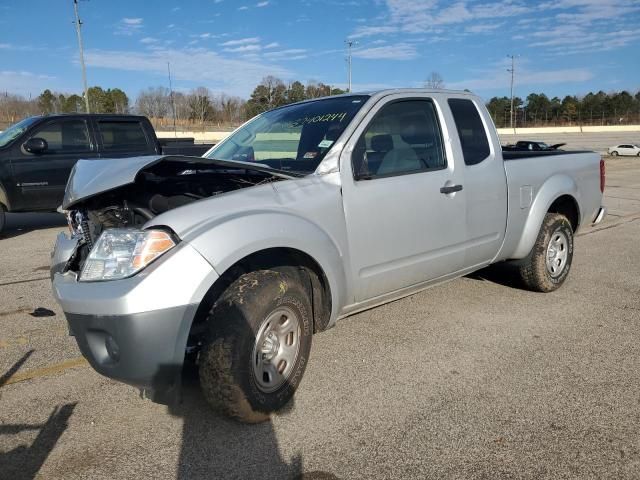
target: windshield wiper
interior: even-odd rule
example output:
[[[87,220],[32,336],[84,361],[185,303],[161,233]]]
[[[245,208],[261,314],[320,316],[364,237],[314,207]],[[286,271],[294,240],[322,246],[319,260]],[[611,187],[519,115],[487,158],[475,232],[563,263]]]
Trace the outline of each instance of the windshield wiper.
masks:
[[[239,168],[246,168],[267,173],[276,173],[282,176],[290,178],[296,178],[303,177],[309,174],[311,172],[303,172],[288,170],[278,169],[265,164],[264,165],[256,162],[248,162],[236,160],[231,160],[219,159],[211,157],[205,157],[208,159],[224,165],[232,166],[236,166]]]

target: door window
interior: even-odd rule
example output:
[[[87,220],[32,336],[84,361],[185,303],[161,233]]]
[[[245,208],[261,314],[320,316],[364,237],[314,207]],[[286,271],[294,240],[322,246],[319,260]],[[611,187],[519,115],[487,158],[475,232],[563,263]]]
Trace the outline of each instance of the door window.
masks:
[[[91,146],[86,122],[83,120],[66,120],[49,123],[35,133],[31,138],[43,138],[47,143],[47,149],[44,153],[77,153],[88,152],[92,150]]]
[[[352,155],[352,163],[355,179],[360,180],[421,172],[446,168],[446,163],[441,132],[435,107],[432,101],[424,99],[393,102],[385,106],[378,112],[359,139]]]
[[[490,153],[490,148],[486,132],[478,111],[472,100],[452,98],[448,100],[449,105],[452,112],[461,144],[464,160],[466,165],[474,165],[480,163],[488,157]],[[534,148],[529,144],[529,150]]]
[[[99,121],[98,126],[102,142],[103,149],[106,151],[145,151],[149,149],[148,143],[141,122],[137,121]]]

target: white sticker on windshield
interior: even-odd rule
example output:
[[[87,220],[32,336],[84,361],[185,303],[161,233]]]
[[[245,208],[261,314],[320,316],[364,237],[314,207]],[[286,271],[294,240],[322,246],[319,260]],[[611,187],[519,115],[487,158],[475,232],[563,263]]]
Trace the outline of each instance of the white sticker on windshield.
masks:
[[[322,140],[318,145],[319,148],[326,148],[330,147],[333,143],[333,142],[334,141],[325,139],[326,140]]]

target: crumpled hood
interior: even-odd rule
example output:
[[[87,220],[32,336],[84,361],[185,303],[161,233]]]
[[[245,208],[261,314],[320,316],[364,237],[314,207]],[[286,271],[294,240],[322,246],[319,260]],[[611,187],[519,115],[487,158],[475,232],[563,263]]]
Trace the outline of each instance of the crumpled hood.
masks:
[[[68,180],[61,208],[66,209],[81,200],[134,182],[139,171],[158,162],[167,156],[154,155],[146,156],[122,158],[80,159],[75,165]]]
[[[189,169],[189,165],[200,164],[214,165],[233,168],[249,168],[253,170],[267,172],[272,175],[288,179],[294,178],[294,174],[288,174],[268,167],[247,162],[219,160],[202,157],[179,156],[173,155],[154,155],[146,156],[119,158],[82,159],[77,162],[72,171],[67,184],[62,204],[62,209],[67,209],[82,200],[135,182],[137,174],[142,170],[165,160],[184,162],[185,169]]]

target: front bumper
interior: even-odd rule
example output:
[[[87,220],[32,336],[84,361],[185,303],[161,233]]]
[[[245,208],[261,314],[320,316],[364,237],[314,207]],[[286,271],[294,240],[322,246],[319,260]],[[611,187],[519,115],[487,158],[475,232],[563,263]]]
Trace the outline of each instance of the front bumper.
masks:
[[[198,305],[191,305],[162,310],[134,314],[102,316],[95,315],[66,313],[66,317],[81,352],[97,372],[108,377],[137,387],[145,392],[145,396],[159,403],[169,403],[178,397],[185,350],[178,339],[184,337],[183,325],[190,325]]]
[[[212,266],[190,245],[183,242],[133,277],[103,282],[79,282],[76,273],[69,271],[62,273],[73,252],[72,241],[62,234],[66,239],[59,238],[52,256],[53,293],[65,313],[71,334],[75,337],[81,351],[95,370],[106,376],[143,389],[152,400],[165,403],[175,397],[178,390],[189,332],[199,304],[218,277]]]

